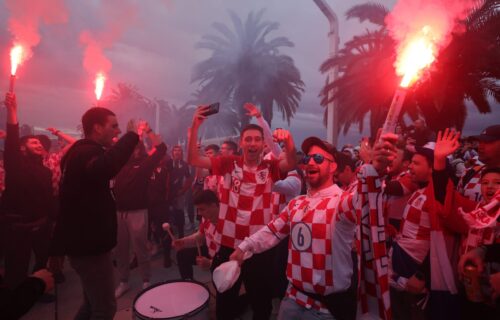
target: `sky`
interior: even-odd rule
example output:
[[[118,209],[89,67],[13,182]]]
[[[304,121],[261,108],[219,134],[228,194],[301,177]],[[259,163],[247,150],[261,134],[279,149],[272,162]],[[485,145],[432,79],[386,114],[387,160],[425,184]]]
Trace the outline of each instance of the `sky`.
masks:
[[[305,90],[297,113],[289,126],[281,120],[281,115],[276,111],[272,126],[291,129],[296,141],[302,141],[305,137],[313,135],[326,138],[326,128],[322,125],[323,109],[320,105],[318,95],[326,77],[319,72],[319,66],[328,56],[328,22],[312,0],[122,0],[114,2],[128,3],[135,10],[131,16],[117,19],[112,7],[103,8],[103,0],[64,0],[69,21],[55,25],[42,25],[39,29],[42,41],[33,49],[33,56],[20,67],[16,87],[19,104],[19,116],[21,123],[28,123],[37,127],[55,127],[73,130],[79,122],[82,114],[94,102],[93,83],[94,74],[90,74],[83,68],[84,48],[78,39],[83,30],[102,32],[111,25],[120,27],[118,35],[103,52],[112,64],[104,94],[105,96],[119,81],[135,85],[142,94],[150,98],[160,98],[180,106],[190,99],[197,86],[190,81],[192,69],[195,64],[207,57],[208,52],[194,47],[203,35],[216,33],[211,24],[219,21],[231,26],[228,11],[232,10],[244,19],[249,12],[265,9],[264,20],[279,22],[280,28],[269,35],[273,37],[284,36],[293,42],[296,46],[280,50],[293,58],[305,84]],[[7,23],[11,13],[7,10],[5,0],[0,0],[0,75],[0,87],[8,88],[9,50],[13,40]],[[367,1],[327,0],[339,17],[341,44],[370,27],[367,23],[362,24],[355,20],[345,20],[345,13],[351,6]],[[498,104],[494,113],[482,116],[469,107],[469,114],[464,131],[464,135],[475,134],[485,127],[500,121]],[[339,144],[358,141],[361,135],[356,128],[352,128],[347,136],[340,136]],[[382,0],[377,2],[392,8],[396,0]]]

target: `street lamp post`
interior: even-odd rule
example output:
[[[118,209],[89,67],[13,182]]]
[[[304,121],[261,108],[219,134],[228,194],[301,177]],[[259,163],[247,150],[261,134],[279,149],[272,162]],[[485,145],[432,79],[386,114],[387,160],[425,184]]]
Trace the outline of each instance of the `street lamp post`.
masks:
[[[333,57],[338,53],[339,39],[339,27],[337,15],[326,2],[326,0],[313,0],[329,21],[330,29],[328,34],[329,44],[329,58]],[[334,100],[328,104],[327,130],[327,141],[331,143],[335,146],[337,145],[338,135],[338,115]],[[334,67],[329,70],[328,75],[328,82],[331,83],[337,79],[338,73],[338,67]],[[333,94],[333,92],[329,93],[329,99]]]

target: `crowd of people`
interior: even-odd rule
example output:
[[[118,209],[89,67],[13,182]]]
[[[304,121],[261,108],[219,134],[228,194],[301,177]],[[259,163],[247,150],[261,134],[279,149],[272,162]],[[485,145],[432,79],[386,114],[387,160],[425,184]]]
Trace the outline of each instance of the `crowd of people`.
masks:
[[[182,280],[193,279],[193,265],[213,272],[227,262],[236,261],[242,270],[232,287],[215,293],[216,319],[236,319],[249,305],[254,319],[270,319],[274,300],[279,299],[278,319],[499,319],[500,313],[500,125],[490,126],[477,135],[464,139],[453,129],[433,133],[422,120],[416,120],[413,125],[338,149],[318,137],[309,137],[297,145],[289,131],[279,128],[272,131],[255,105],[247,103],[244,107],[254,122],[241,129],[239,140],[205,145],[198,138],[198,131],[207,117],[208,106],[199,106],[194,113],[186,145],[167,146],[146,122],[130,120],[123,136],[114,112],[102,107],[91,107],[82,117],[83,138],[78,140],[56,129],[48,130],[63,143],[51,149],[51,140],[45,135],[20,135],[16,96],[9,92],[5,99],[7,122],[1,174],[0,231],[0,255],[5,271],[0,281],[0,318],[18,319],[39,299],[51,300],[50,293],[55,283],[64,283],[64,264],[69,264],[79,276],[83,293],[83,302],[74,319],[114,319],[117,300],[130,290],[131,264],[136,264],[144,289],[151,287],[151,255],[157,252],[163,253],[163,267],[172,268],[175,260]]]

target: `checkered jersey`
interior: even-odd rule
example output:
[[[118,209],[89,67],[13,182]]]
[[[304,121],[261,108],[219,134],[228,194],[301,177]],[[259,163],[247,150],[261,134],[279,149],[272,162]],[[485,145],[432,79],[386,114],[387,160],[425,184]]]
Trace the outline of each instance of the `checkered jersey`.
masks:
[[[290,284],[287,291],[287,296],[295,301],[300,305],[307,308],[313,308],[322,312],[328,312],[325,306],[320,302],[309,297],[297,289],[316,294],[325,295],[335,292],[344,291],[349,287],[352,273],[352,261],[335,261],[332,252],[332,239],[337,232],[334,219],[341,192],[336,185],[321,191],[321,195],[312,197],[305,195],[299,196],[293,199],[277,218],[267,225],[270,229],[280,240],[289,235],[288,263],[286,273]],[[352,230],[348,231],[350,243],[343,242],[344,237],[338,237],[338,242],[333,242],[334,250],[346,247],[349,254],[354,236],[354,225],[352,224]],[[333,283],[336,278],[346,280],[349,283]]]
[[[46,157],[43,160],[43,162],[44,166],[48,168],[52,173],[52,183],[53,191],[54,195],[58,195],[59,189],[59,184],[62,174],[60,165],[63,154],[62,150],[61,152],[51,153]]]
[[[464,196],[475,202],[479,202],[482,200],[480,179],[482,172],[485,168],[485,166],[476,166],[468,170],[474,170],[475,172],[470,180],[464,184],[463,178],[469,175],[469,171],[468,171],[460,181],[458,187],[458,191]]]
[[[257,231],[271,221],[272,217],[271,203],[272,187],[273,182],[280,179],[279,160],[263,160],[256,169],[251,169],[244,166],[243,157],[239,156],[222,156],[211,158],[212,167],[212,174],[224,177],[219,196],[220,204],[219,218],[217,226],[217,235],[220,239],[219,243],[224,246],[231,248],[236,248],[244,239]]]
[[[286,201],[286,196],[282,194],[276,192],[272,192],[271,199],[271,206],[272,214],[273,218],[275,218],[280,214],[287,202]]]
[[[216,240],[216,226],[209,221],[208,219],[202,218],[202,221],[199,227],[199,232],[203,234],[204,235],[206,240],[206,244],[208,248],[208,252],[210,257],[213,258],[219,249],[219,245]]]
[[[409,255],[419,262],[422,262],[427,254],[429,249],[430,234],[431,224],[430,225],[429,201],[433,199],[428,199],[425,190],[427,188],[422,188],[413,193],[405,206],[400,229],[400,233],[396,241]]]
[[[223,183],[223,177],[221,176],[213,175],[209,175],[204,178],[203,185],[203,190],[210,190],[214,192],[218,195],[220,194]]]

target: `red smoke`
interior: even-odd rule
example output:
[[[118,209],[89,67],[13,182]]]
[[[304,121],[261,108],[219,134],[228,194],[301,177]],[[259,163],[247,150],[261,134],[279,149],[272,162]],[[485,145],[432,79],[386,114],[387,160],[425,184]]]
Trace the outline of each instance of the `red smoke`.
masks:
[[[48,24],[67,23],[68,16],[66,8],[64,4],[64,0],[42,0],[38,1],[26,0],[6,0],[6,5],[11,14],[8,22],[10,31],[14,37],[14,43],[22,45],[26,51],[22,54],[24,59],[31,55],[31,48],[35,47],[40,42],[41,38],[39,31],[39,27],[41,23]]]
[[[436,54],[450,42],[452,33],[456,33],[460,32],[457,22],[465,18],[470,11],[480,3],[476,0],[400,0],[395,6],[386,19],[386,23],[391,36],[398,42],[397,53],[398,57],[395,65],[397,69],[401,69],[401,61],[403,53],[413,40],[421,34],[423,29],[429,29],[428,39],[437,50]]]
[[[106,74],[111,70],[112,64],[110,60],[104,55],[104,50],[111,47],[122,35],[128,26],[134,23],[136,19],[137,10],[135,6],[124,0],[107,0],[100,3],[99,12],[102,17],[104,27],[98,32],[87,30],[82,31],[80,35],[80,42],[85,46],[83,62],[84,69],[93,76],[100,72]]]

